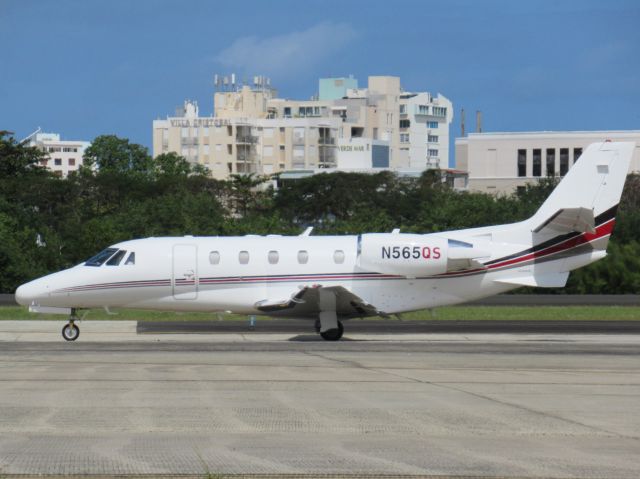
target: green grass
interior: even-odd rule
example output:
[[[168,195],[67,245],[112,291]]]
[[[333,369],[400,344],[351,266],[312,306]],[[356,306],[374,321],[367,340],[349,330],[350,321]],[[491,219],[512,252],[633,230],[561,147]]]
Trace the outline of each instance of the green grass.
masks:
[[[537,307],[525,306],[452,306],[401,314],[403,320],[441,320],[445,321],[466,320],[540,320],[544,321],[567,320],[640,320],[640,307],[632,306],[541,306]],[[225,320],[247,321],[247,316],[241,315],[206,313],[183,313],[128,310],[115,310],[116,314],[109,315],[103,309],[90,311],[85,319],[90,320],[124,320],[147,321],[190,321]],[[66,316],[58,315],[50,315],[29,313],[25,307],[13,306],[0,307],[0,320],[26,320],[30,319],[47,320],[64,320]],[[261,321],[270,319],[267,317],[258,317]]]

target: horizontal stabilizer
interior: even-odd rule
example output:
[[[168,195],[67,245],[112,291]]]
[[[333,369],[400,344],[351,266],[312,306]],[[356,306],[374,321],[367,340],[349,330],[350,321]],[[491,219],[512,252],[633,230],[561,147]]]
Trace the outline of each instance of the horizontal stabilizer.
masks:
[[[546,233],[559,234],[573,232],[583,233],[587,232],[591,233],[595,233],[595,220],[593,210],[585,207],[577,207],[573,208],[564,208],[559,210],[547,220],[532,231],[535,233]]]
[[[543,287],[565,287],[569,274],[569,272],[558,272],[556,273],[534,275],[525,275],[518,277],[505,278],[494,280],[498,283],[522,286]]]

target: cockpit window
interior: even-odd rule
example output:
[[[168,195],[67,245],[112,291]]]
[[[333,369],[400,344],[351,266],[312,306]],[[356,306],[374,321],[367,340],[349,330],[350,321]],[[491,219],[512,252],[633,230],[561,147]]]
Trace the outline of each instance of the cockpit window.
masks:
[[[124,264],[127,265],[135,265],[135,252],[131,252],[128,257]]]
[[[85,262],[85,266],[100,266],[106,262],[112,256],[118,251],[117,248],[107,248]]]
[[[108,266],[118,266],[126,253],[126,251],[124,250],[120,250],[108,260],[106,264]]]

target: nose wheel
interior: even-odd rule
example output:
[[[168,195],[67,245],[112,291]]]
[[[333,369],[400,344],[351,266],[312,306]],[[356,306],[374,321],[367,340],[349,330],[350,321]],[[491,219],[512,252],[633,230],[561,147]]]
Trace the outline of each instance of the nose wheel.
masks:
[[[67,341],[74,341],[80,336],[80,331],[77,325],[75,325],[74,320],[70,319],[69,323],[66,324],[62,329],[62,334],[63,338]]]

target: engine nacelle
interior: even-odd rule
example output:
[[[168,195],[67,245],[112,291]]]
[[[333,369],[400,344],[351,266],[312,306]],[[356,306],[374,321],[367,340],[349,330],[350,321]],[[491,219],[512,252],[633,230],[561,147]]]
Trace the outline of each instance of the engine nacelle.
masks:
[[[410,277],[430,276],[445,273],[448,269],[448,239],[433,235],[374,233],[360,235],[358,252],[359,266],[368,270],[386,274],[400,275]]]

